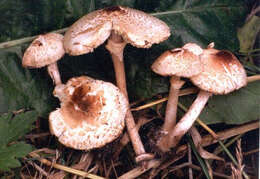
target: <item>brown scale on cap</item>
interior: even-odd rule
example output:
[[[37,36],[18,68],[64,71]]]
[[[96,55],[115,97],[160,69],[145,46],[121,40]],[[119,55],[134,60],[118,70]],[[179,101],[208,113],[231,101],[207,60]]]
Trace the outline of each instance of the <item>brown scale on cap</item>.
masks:
[[[127,12],[119,6],[111,6],[113,7],[108,7],[103,9],[103,11],[109,15],[113,13],[118,13],[116,14],[122,13],[122,14]]]
[[[205,49],[201,57],[202,61],[204,65],[204,69],[202,73],[191,78],[191,81],[197,86],[202,89],[206,91],[212,92],[214,94],[225,94],[229,93],[246,85],[247,83],[246,77],[246,73],[242,65],[234,55],[228,51],[224,50],[219,50],[211,48]]]
[[[75,88],[75,89],[71,97],[71,101],[67,102],[61,110],[64,115],[64,119],[74,127],[81,124],[83,120],[84,121],[94,126],[98,126],[98,125],[95,121],[96,117],[98,119],[101,114],[100,112],[102,108],[105,104],[105,97],[104,99],[103,94],[100,90],[96,95],[90,95],[88,94],[94,91],[92,89],[91,91],[91,86],[87,84],[83,84],[80,86]]]

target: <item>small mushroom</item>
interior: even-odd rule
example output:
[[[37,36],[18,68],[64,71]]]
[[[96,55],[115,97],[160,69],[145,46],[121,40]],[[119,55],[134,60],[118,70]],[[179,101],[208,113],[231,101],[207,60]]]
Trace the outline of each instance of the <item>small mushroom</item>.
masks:
[[[151,68],[156,73],[165,76],[171,76],[170,81],[170,85],[169,96],[166,108],[165,117],[164,123],[161,130],[161,136],[157,142],[157,146],[163,151],[167,150],[167,147],[170,139],[168,133],[173,130],[176,123],[177,106],[178,102],[179,91],[185,82],[179,78],[182,77],[189,78],[202,72],[203,68],[203,65],[199,57],[199,56],[203,51],[199,46],[193,43],[189,43],[180,48],[178,48],[164,52],[153,64]]]
[[[61,107],[51,113],[49,119],[50,129],[51,133],[58,137],[58,140],[63,144],[68,147],[81,150],[89,150],[95,148],[99,148],[112,141],[118,137],[122,133],[125,124],[124,121],[125,116],[128,109],[128,104],[125,97],[116,86],[110,83],[97,80],[84,76],[72,78],[64,85],[55,86],[54,95],[60,99],[61,103]]]
[[[231,52],[224,50],[220,50],[214,49],[212,43],[208,49],[203,50],[203,52],[200,57],[203,63],[204,69],[202,72],[197,75],[190,78],[193,83],[201,89],[197,97],[191,106],[188,111],[183,117],[177,124],[173,130],[168,134],[170,139],[167,145],[167,152],[171,147],[175,147],[179,142],[182,137],[192,126],[196,119],[199,115],[206,104],[209,98],[212,94],[221,95],[227,94],[242,87],[246,86],[247,82],[246,74],[245,70],[238,60]]]
[[[159,43],[165,40],[170,36],[170,32],[169,28],[165,23],[158,19],[141,11],[121,6],[114,7],[109,7],[104,9],[98,10],[86,15],[73,24],[66,33],[64,39],[64,43],[65,51],[71,55],[79,55],[91,52],[97,47],[103,43],[108,39],[106,46],[112,57],[115,73],[117,85],[124,95],[128,98],[123,57],[123,50],[127,43],[129,43],[138,48],[149,48],[155,43]],[[145,154],[145,150],[135,126],[135,122],[130,110],[128,110],[126,118],[126,124],[131,141],[138,158],[144,159],[145,158],[149,159],[151,156]],[[144,155],[148,157],[141,157],[138,155]]]
[[[33,68],[40,68],[46,66],[49,74],[53,81],[54,81],[55,85],[62,84],[59,71],[57,65],[57,61],[63,57],[65,53],[65,51],[63,47],[63,35],[55,33],[50,33],[43,35],[39,35],[31,44],[26,50],[23,57],[22,64],[24,67]]]

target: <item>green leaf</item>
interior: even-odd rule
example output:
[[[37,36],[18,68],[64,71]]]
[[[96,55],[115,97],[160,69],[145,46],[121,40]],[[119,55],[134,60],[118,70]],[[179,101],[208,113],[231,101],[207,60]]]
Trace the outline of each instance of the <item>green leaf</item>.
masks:
[[[32,146],[28,145],[30,144],[26,144],[23,142],[19,142],[17,143],[7,147],[1,147],[0,150],[0,171],[10,171],[11,167],[12,168],[20,167],[21,165],[19,161],[16,159],[24,157],[26,155],[30,152],[32,151]]]
[[[33,111],[29,112],[27,112],[18,114],[13,117],[12,119],[12,115],[11,113],[2,115],[0,118],[0,171],[7,171],[11,168],[18,167],[21,165],[17,159],[22,157],[29,153],[32,149],[33,148],[29,145],[22,142],[16,142],[17,140],[23,136],[32,129],[32,124],[37,118],[37,113]]]
[[[248,52],[248,50],[252,49],[255,42],[256,37],[258,33],[260,30],[260,17],[254,16],[244,25],[244,26],[238,29],[238,38],[240,42],[240,52]]]
[[[44,68],[44,75],[35,70],[34,69],[35,73],[30,73],[30,71],[23,68],[21,64],[21,58],[22,54],[21,47],[17,47],[6,50],[0,50],[0,113],[10,112],[24,108],[31,108],[35,109],[39,114],[44,116],[49,112],[52,107],[53,102],[50,101],[51,92],[51,88],[48,83],[50,79],[47,74]]]
[[[75,0],[77,1],[71,0],[40,0],[34,1],[30,0],[26,1],[16,0],[0,0],[0,10],[1,14],[0,19],[1,23],[0,30],[0,41],[6,41],[20,38],[39,34],[44,33],[64,27],[66,27],[70,25],[76,20],[85,14],[89,12],[94,10],[95,6],[95,0]]]
[[[259,119],[260,117],[260,102],[259,104],[260,98],[260,82],[253,82],[244,87],[237,91],[231,93],[227,95],[219,95],[217,96],[213,95],[199,117],[204,122],[208,124],[222,123],[233,124],[240,124]],[[191,99],[189,95],[185,97],[180,97],[180,101],[185,104],[186,107],[191,105],[194,99],[194,98]]]

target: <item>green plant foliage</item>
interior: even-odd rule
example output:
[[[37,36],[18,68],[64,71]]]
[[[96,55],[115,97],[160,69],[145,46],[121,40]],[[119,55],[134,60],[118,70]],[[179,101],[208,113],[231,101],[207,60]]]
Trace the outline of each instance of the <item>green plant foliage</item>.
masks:
[[[259,101],[260,91],[260,82],[254,82],[247,85],[249,86],[240,89],[240,90],[233,92],[228,95],[224,95],[212,96],[209,101],[206,107],[203,111],[200,117],[205,123],[210,124],[219,123],[223,122],[229,124],[240,124],[254,120],[259,119],[260,117],[260,105]],[[186,97],[182,97],[180,100],[181,102],[186,104],[186,106],[190,106],[194,98]]]
[[[37,118],[37,113],[35,112],[26,112],[24,113],[17,114],[13,118],[11,113],[7,114],[3,114],[0,118],[0,171],[9,171],[11,167],[12,168],[19,167],[21,163],[16,159],[23,157],[29,153],[32,149],[32,147],[28,144],[23,143],[25,142],[18,142],[16,141],[32,129],[32,124]]]
[[[50,82],[47,73],[43,73],[46,75],[41,75],[38,73],[30,73],[30,71],[23,68],[21,64],[21,55],[22,57],[21,47],[17,47],[6,50],[1,50],[0,53],[0,113],[11,112],[22,108],[29,109],[34,109],[41,115],[45,115],[53,108],[52,104],[53,104],[51,96],[51,90],[48,90],[53,88],[49,87],[48,82]],[[44,71],[47,69],[43,69]]]
[[[260,30],[260,17],[256,16],[252,16],[250,20],[241,28],[238,31],[238,38],[240,42],[240,51],[243,52],[247,52],[247,51],[252,49],[254,45],[256,37]]]

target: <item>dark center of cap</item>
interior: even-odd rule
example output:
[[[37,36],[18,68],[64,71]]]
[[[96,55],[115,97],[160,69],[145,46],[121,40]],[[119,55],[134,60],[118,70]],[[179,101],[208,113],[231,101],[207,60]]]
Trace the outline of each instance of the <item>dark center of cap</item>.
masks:
[[[89,92],[93,91],[90,85],[86,83],[85,83],[75,89],[72,95],[71,100],[71,101],[67,103],[62,112],[66,112],[64,116],[68,116],[69,117],[65,117],[65,120],[74,127],[77,127],[81,122],[85,121],[90,124],[94,126],[98,126],[99,125],[95,119],[97,119],[101,114],[102,107],[105,105],[106,101],[104,97],[103,96],[103,91],[99,91],[96,95],[88,95]]]
[[[216,56],[219,57],[219,60],[222,60],[226,62],[231,62],[233,59],[233,57],[230,52],[224,51],[220,51],[216,53]]]
[[[103,11],[107,13],[108,14],[110,14],[116,12],[125,13],[126,11],[119,6],[111,6],[113,7],[108,7],[103,9]]]

